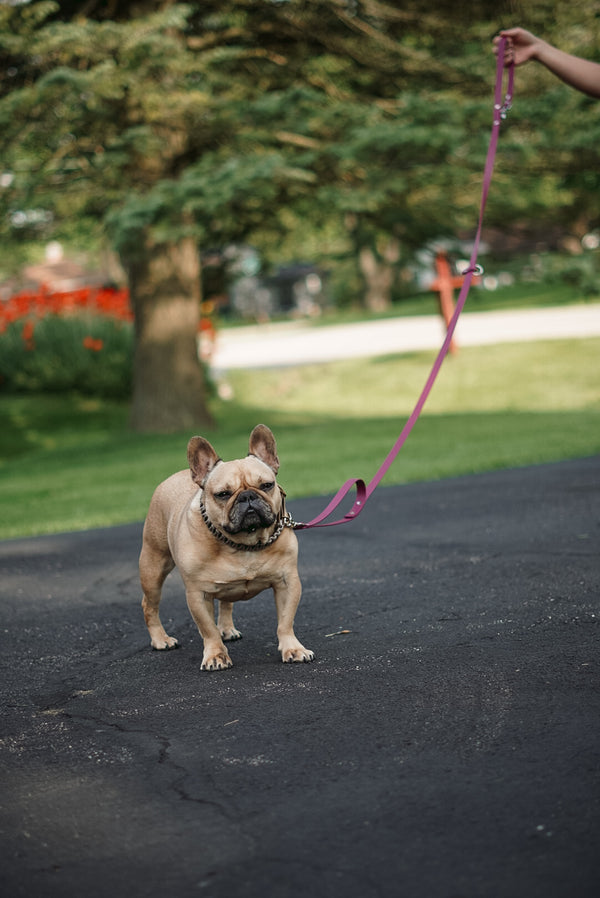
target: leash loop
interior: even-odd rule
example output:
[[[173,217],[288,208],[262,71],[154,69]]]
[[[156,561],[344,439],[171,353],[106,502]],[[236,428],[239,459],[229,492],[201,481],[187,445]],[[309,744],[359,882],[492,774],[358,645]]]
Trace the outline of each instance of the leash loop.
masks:
[[[308,523],[294,522],[294,529],[301,530],[315,527],[334,526],[338,524],[347,522],[355,518],[360,512],[366,503],[369,495],[365,481],[359,478],[351,478],[345,482],[323,511],[316,517]],[[356,487],[356,496],[353,504],[351,508],[344,516],[341,520],[327,522],[326,520],[329,516],[341,503],[346,496],[355,485]]]
[[[354,520],[363,509],[368,499],[385,476],[416,423],[433,386],[451,343],[458,320],[466,302],[473,276],[483,274],[483,268],[477,262],[485,208],[492,178],[500,125],[511,109],[514,87],[514,62],[509,64],[507,89],[503,98],[504,52],[507,38],[502,38],[498,45],[496,79],[494,93],[493,121],[483,176],[479,217],[469,265],[463,273],[464,279],[452,318],[447,328],[446,336],[433,365],[424,387],[408,420],[385,460],[368,485],[359,477],[346,481],[323,511],[308,523],[293,523],[294,529],[303,530],[319,527],[334,526]],[[356,495],[353,506],[342,518],[332,521],[326,520],[341,503],[353,486],[356,486]]]

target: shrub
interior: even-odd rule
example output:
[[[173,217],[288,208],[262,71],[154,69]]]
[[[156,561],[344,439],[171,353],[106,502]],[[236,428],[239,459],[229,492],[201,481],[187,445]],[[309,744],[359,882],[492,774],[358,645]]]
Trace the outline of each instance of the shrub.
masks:
[[[82,394],[110,398],[126,398],[131,394],[133,343],[133,328],[131,323],[105,316],[85,313],[66,315],[47,314],[40,318],[29,317],[12,321],[0,334],[0,390],[7,392],[60,392],[75,391]]]
[[[579,255],[551,254],[537,254],[531,257],[531,264],[527,272],[529,279],[540,280],[550,284],[562,283],[575,288],[582,297],[597,296],[600,285],[600,253],[596,251],[588,251]]]
[[[130,396],[132,380],[133,332],[128,290],[109,287],[84,287],[66,292],[51,292],[43,287],[35,291],[23,291],[0,303],[0,390],[7,392],[59,392],[75,391],[82,394],[110,398],[124,398]]]

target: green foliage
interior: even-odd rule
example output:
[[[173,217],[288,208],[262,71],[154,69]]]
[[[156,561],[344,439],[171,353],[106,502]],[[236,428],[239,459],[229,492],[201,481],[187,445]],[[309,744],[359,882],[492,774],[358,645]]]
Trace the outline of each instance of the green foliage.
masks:
[[[29,393],[77,393],[82,395],[124,399],[129,397],[131,390],[133,339],[132,325],[100,316],[74,316],[68,317],[49,315],[33,324],[31,320],[14,322],[0,335],[0,393],[24,392]]]
[[[0,86],[0,111],[6,160],[17,172],[14,188],[6,195],[7,209],[33,201],[52,210],[58,223],[68,215],[109,215],[114,235],[124,251],[143,243],[146,230],[156,228],[154,239],[177,238],[194,226],[200,239],[215,237],[223,241],[252,238],[283,209],[301,203],[303,220],[313,204],[312,220],[341,215],[352,200],[345,189],[352,181],[357,212],[364,208],[375,217],[386,200],[384,186],[393,164],[403,171],[427,149],[431,162],[447,161],[449,151],[447,113],[452,107],[421,95],[411,108],[403,95],[409,76],[439,88],[449,63],[433,57],[431,45],[423,36],[423,10],[412,4],[402,14],[379,3],[359,16],[355,8],[327,0],[312,3],[256,4],[233,0],[199,5],[172,4],[154,13],[154,3],[143,4],[149,13],[112,22],[70,14],[61,19],[54,4],[34,4],[36,17],[15,9],[6,12],[0,34],[19,74],[14,90],[8,78]],[[390,202],[404,206],[415,184],[397,176]],[[433,137],[428,109],[435,105],[442,115],[438,138]]]
[[[539,278],[549,283],[561,282],[575,288],[583,297],[590,297],[597,296],[600,291],[600,251],[584,252],[580,255],[556,255],[545,254],[536,257],[537,266],[536,273]]]
[[[35,2],[0,8],[0,147],[4,169],[15,175],[11,185],[0,188],[0,236],[15,242],[14,212],[40,208],[53,214],[52,224],[30,223],[18,233],[46,237],[72,231],[74,220],[89,230],[106,221],[115,243],[126,256],[192,234],[205,245],[252,241],[273,259],[279,245],[304,247],[307,232],[328,233],[328,240],[312,239],[320,260],[355,254],[393,236],[406,252],[433,237],[473,232],[489,126],[495,65],[489,38],[512,14],[512,6],[485,1],[464,5],[449,2],[355,3],[326,0],[250,3],[245,0],[207,0],[200,4],[143,2],[130,8],[123,4]],[[535,64],[517,70],[515,106],[503,130],[486,221],[507,230],[552,224],[579,233],[600,223],[595,195],[597,146],[600,140],[600,105],[563,86]],[[569,50],[594,58],[600,51],[594,0],[578,3],[576,16],[569,1],[535,0],[520,12],[520,21]]]

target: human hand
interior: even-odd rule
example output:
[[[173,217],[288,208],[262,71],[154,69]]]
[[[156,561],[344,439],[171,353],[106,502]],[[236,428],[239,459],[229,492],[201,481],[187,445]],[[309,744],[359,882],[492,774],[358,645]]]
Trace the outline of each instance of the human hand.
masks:
[[[543,42],[537,37],[530,32],[519,27],[503,30],[493,40],[494,52],[498,56],[500,42],[502,38],[506,38],[504,54],[504,65],[507,66],[513,63],[518,66],[536,57]]]

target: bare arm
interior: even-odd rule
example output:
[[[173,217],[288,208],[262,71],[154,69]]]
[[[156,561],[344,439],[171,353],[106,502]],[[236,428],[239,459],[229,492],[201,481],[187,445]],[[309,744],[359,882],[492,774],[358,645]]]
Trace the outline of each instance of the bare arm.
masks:
[[[505,53],[505,63],[508,64],[513,61],[517,66],[532,60],[538,61],[567,84],[593,97],[600,98],[600,64],[571,55],[559,49],[521,28],[514,28],[501,31],[499,36],[494,41],[496,54],[500,37],[508,38]]]

